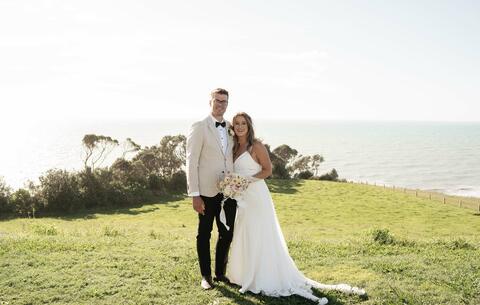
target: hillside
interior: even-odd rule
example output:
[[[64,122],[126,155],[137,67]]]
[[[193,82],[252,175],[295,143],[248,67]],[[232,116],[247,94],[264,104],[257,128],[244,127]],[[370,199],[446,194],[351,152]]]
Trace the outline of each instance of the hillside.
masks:
[[[472,210],[464,209],[373,186],[315,181],[285,181],[277,180],[268,182],[276,205],[278,216],[292,256],[300,269],[310,278],[326,283],[344,282],[365,288],[369,295],[367,299],[317,291],[318,296],[327,296],[332,304],[480,304],[480,215]],[[297,296],[277,299],[249,294],[238,294],[237,289],[222,285],[213,291],[203,292],[200,287],[195,242],[197,218],[188,199],[183,197],[144,205],[140,207],[84,213],[66,217],[0,220],[0,304],[245,304],[313,304]]]

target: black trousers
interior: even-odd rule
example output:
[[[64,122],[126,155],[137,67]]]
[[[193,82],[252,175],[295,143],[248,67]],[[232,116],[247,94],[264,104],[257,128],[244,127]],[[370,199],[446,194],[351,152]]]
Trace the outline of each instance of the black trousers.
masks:
[[[201,272],[202,276],[211,276],[210,239],[214,221],[215,219],[219,235],[216,245],[215,266],[215,276],[225,275],[228,258],[228,254],[233,235],[235,217],[236,213],[236,201],[231,199],[227,199],[224,206],[227,225],[231,228],[228,231],[220,221],[221,202],[224,196],[220,193],[213,197],[209,197],[201,196],[205,204],[205,215],[199,214],[199,221],[197,238],[197,250]]]

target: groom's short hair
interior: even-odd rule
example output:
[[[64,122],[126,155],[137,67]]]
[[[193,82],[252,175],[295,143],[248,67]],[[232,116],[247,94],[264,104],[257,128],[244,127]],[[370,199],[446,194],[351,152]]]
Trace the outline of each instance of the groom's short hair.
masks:
[[[229,95],[229,94],[227,90],[222,88],[216,88],[218,89],[214,89],[211,93],[211,97],[214,98],[215,94],[222,94],[227,96],[228,99]]]

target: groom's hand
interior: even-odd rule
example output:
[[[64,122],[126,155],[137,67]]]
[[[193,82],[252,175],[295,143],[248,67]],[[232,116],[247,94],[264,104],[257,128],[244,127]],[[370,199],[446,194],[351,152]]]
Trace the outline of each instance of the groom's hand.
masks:
[[[205,207],[205,205],[201,197],[199,196],[194,196],[192,206],[193,204],[193,209],[200,214],[204,215]]]

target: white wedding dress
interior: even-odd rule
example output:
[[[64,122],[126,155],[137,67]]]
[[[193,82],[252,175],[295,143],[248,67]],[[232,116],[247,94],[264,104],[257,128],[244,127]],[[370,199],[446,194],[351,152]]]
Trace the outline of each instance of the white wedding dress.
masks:
[[[299,271],[289,254],[275,211],[273,202],[268,187],[263,179],[250,184],[247,189],[237,200],[237,210],[233,238],[227,270],[227,275],[232,282],[241,286],[240,293],[249,291],[275,297],[291,295],[295,294],[307,298],[320,304],[327,304],[328,300],[324,298],[318,298],[312,292],[312,287],[324,290],[334,290],[361,295],[365,294],[364,290],[344,284],[334,285],[322,284],[307,278]],[[251,176],[259,172],[262,168],[252,157],[249,152],[244,152],[234,163],[234,171],[240,175]]]

